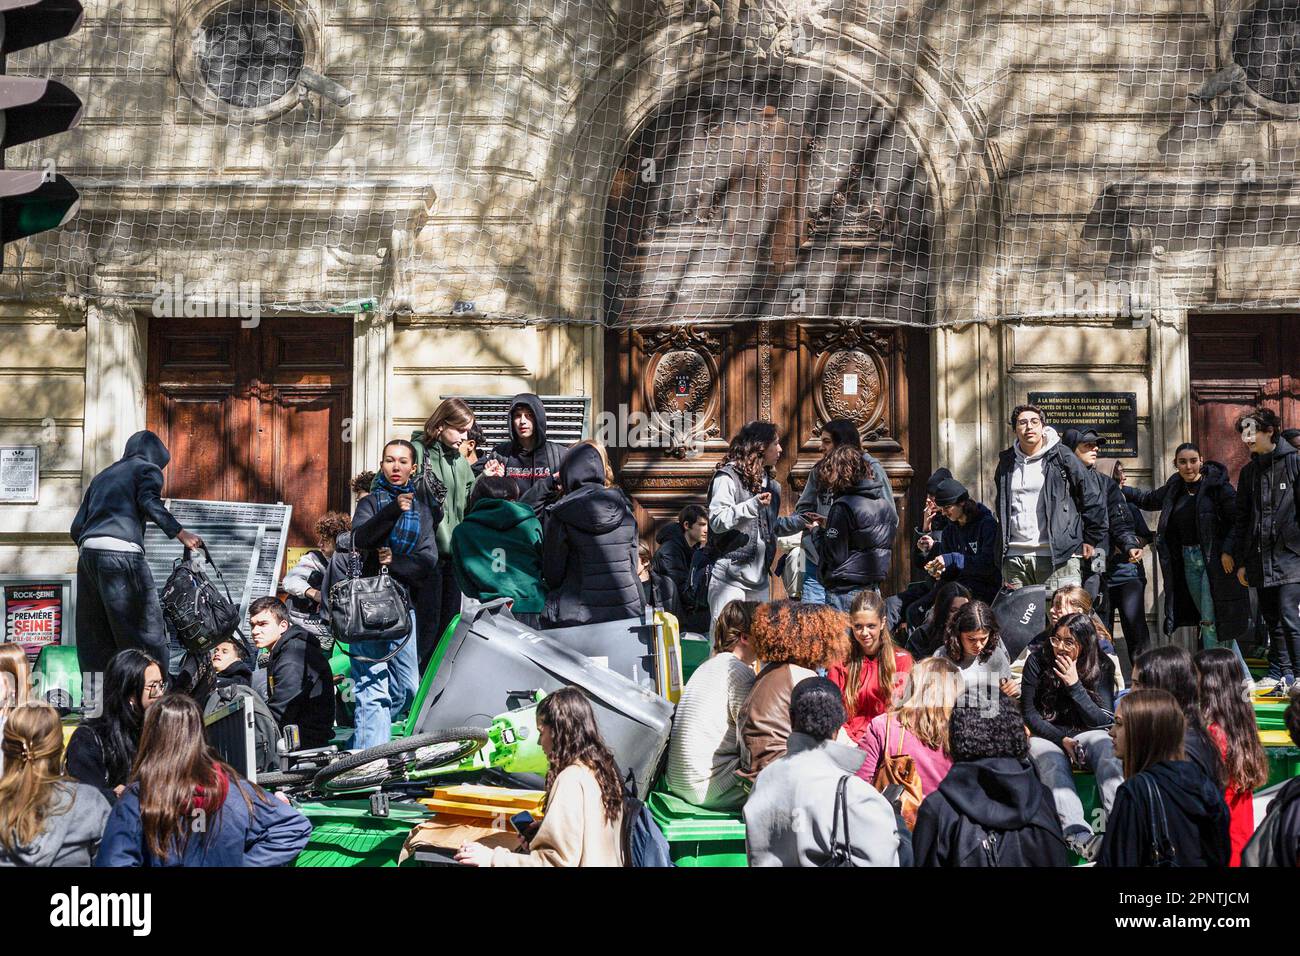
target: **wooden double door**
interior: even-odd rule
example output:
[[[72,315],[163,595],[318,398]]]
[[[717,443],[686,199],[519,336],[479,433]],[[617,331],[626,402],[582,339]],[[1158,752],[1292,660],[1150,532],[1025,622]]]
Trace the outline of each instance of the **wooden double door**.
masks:
[[[1235,429],[1237,417],[1259,404],[1278,412],[1284,428],[1300,426],[1300,316],[1276,314],[1240,316],[1192,316],[1189,320],[1189,352],[1193,437],[1206,457],[1226,465],[1235,485],[1241,469],[1249,461],[1249,452]]]
[[[199,318],[151,318],[149,328],[147,399],[147,425],[163,439],[171,454],[164,493],[168,497],[293,505],[288,547],[314,547],[313,524],[328,510],[351,511],[349,498],[352,341],[350,318],[312,317],[265,318],[256,328],[243,328],[237,319]]]
[[[655,116],[636,137],[614,178],[606,219],[605,319],[615,328],[607,334],[605,409],[683,417],[690,440],[614,449],[621,482],[637,503],[643,534],[702,496],[727,444],[745,422],[760,419],[776,423],[785,450],[776,470],[785,490],[783,509],[788,514],[820,456],[820,428],[832,418],[852,419],[865,444],[886,465],[902,518],[893,583],[907,581],[911,528],[921,501],[913,475],[928,476],[931,415],[929,381],[929,219],[925,176],[916,150],[889,114],[867,95],[835,79],[790,66],[735,79],[725,77],[690,92]]]

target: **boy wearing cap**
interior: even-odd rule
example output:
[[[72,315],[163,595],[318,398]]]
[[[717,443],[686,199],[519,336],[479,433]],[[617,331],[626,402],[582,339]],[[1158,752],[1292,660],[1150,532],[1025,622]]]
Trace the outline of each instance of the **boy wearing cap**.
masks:
[[[924,534],[918,541],[918,549],[923,555],[925,570],[937,581],[956,580],[971,591],[974,598],[991,603],[1001,586],[1001,571],[997,557],[999,529],[997,520],[986,506],[973,500],[960,482],[948,475],[934,483],[931,491],[936,505],[943,518],[942,529],[934,534]]]

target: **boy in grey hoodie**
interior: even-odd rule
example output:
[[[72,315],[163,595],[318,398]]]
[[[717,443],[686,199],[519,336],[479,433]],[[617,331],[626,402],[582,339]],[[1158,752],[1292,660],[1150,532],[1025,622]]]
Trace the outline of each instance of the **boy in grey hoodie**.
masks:
[[[1010,421],[1018,440],[1001,454],[995,474],[997,513],[1001,528],[1002,576],[1006,588],[1043,584],[1049,593],[1062,586],[1082,583],[1084,561],[1090,561],[1107,534],[1106,505],[1095,483],[1089,480],[1086,469],[1072,451],[1062,446],[1055,430],[1045,424],[1043,413],[1033,405],[1020,405],[1013,411]]]

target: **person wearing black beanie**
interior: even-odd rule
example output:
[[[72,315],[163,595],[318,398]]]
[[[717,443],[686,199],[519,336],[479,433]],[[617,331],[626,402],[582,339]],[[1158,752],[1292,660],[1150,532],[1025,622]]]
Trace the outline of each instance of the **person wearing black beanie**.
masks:
[[[944,521],[942,529],[937,533],[922,535],[917,544],[920,560],[927,573],[937,581],[957,581],[969,589],[977,599],[992,603],[1001,586],[1001,572],[997,557],[999,527],[996,519],[987,507],[973,500],[964,486],[950,475],[936,480],[937,472],[927,485]]]

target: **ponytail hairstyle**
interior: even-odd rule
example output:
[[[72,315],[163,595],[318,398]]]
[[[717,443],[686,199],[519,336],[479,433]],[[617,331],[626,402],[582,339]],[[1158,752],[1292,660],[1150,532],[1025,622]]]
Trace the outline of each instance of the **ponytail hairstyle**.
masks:
[[[750,633],[755,609],[759,606],[758,602],[734,600],[724,606],[713,627],[713,649],[716,654],[731,651],[743,637],[747,637]]]
[[[545,784],[545,804],[548,809],[556,780],[561,772],[576,763],[582,764],[594,774],[600,787],[602,808],[607,822],[612,823],[619,819],[623,805],[623,790],[616,761],[598,731],[593,709],[583,693],[575,687],[565,687],[543,698],[536,708],[536,721],[550,730],[552,746]]]
[[[1216,647],[1202,650],[1193,658],[1199,674],[1199,684],[1201,715],[1207,726],[1216,726],[1226,738],[1225,772],[1227,785],[1239,792],[1250,792],[1264,785],[1269,775],[1268,761],[1259,737],[1254,710],[1247,697],[1246,680],[1237,656],[1230,648]]]
[[[729,465],[738,473],[745,488],[752,493],[758,493],[768,472],[763,460],[767,448],[779,439],[776,425],[763,421],[751,421],[743,426],[731,441],[725,458],[717,467]]]
[[[44,703],[28,703],[12,709],[5,722],[0,742],[0,752],[3,756],[3,773],[0,777],[0,843],[10,855],[19,847],[31,845],[44,828],[46,820],[53,813],[57,791],[54,785],[62,779],[60,768],[63,746],[62,725],[56,709]],[[71,808],[70,802],[59,813]]]
[[[861,612],[876,615],[881,623],[881,644],[876,656],[877,665],[879,697],[889,703],[893,703],[894,683],[897,665],[894,644],[888,628],[884,599],[875,591],[864,589],[855,596],[851,604],[849,614],[851,623],[853,615]],[[856,716],[857,702],[863,678],[862,671],[867,658],[865,652],[856,637],[851,637],[849,653],[845,662],[846,678],[842,693],[847,719]],[[860,462],[862,457],[858,452],[857,456]]]

